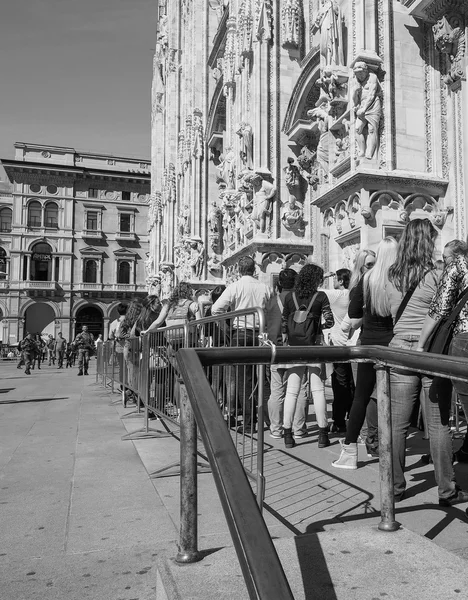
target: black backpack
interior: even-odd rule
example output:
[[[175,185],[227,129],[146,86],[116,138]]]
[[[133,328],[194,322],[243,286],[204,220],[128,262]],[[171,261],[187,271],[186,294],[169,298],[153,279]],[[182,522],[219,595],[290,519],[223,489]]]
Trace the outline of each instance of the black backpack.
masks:
[[[290,346],[303,346],[314,345],[319,329],[319,323],[316,317],[311,314],[311,308],[317,296],[317,293],[314,294],[308,306],[304,304],[299,306],[296,295],[293,291],[292,297],[297,310],[289,314],[287,323],[288,337],[288,342]]]

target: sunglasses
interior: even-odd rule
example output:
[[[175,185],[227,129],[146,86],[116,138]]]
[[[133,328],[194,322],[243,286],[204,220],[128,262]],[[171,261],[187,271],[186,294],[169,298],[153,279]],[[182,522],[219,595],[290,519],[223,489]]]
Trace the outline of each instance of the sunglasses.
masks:
[[[371,269],[375,264],[375,262],[368,262],[363,265],[363,267],[367,269]]]

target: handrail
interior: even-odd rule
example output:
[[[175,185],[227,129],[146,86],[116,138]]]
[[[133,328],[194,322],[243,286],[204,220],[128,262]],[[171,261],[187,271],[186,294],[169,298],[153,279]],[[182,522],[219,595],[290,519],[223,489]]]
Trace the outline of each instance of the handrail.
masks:
[[[180,368],[210,463],[215,481],[244,577],[250,598],[258,599],[294,600],[280,561],[252,491],[250,484],[239,460],[235,446],[229,434],[198,356],[200,350],[190,349],[180,349],[177,355]],[[190,448],[185,448],[186,458],[190,453]],[[188,532],[183,531],[181,526],[181,537]],[[186,549],[180,548],[181,553]],[[183,486],[181,481],[181,495]]]
[[[274,357],[270,347],[252,347],[240,349],[233,348],[213,349],[202,349],[196,350],[202,365],[220,365],[241,362],[247,364],[271,364],[273,355],[273,364],[292,362],[306,363],[311,362],[343,362],[356,361],[377,362],[383,365],[445,377],[453,379],[468,380],[468,359],[436,354],[389,348],[381,346],[364,345],[351,347],[322,346],[312,347],[276,347]]]

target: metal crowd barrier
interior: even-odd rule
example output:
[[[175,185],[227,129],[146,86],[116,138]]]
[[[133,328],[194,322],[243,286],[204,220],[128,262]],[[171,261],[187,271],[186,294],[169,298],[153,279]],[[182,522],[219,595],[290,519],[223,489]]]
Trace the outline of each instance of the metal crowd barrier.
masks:
[[[468,380],[468,359],[464,359],[372,346],[351,347],[273,347],[267,348],[181,349],[177,356],[190,401],[182,404],[181,437],[181,509],[178,562],[191,563],[201,559],[203,555],[198,551],[197,532],[198,507],[197,500],[197,472],[193,459],[198,427],[206,449],[215,481],[250,597],[256,600],[275,598],[293,599],[291,590],[265,523],[257,506],[231,437],[222,426],[221,416],[216,406],[217,400],[205,373],[208,367],[238,364],[257,365],[292,363],[351,362],[373,362],[377,372],[377,399],[379,415],[379,459],[381,514],[380,531],[392,532],[398,530],[400,525],[395,519],[395,508],[393,490],[393,468],[390,389],[390,371],[392,367],[454,379]]]

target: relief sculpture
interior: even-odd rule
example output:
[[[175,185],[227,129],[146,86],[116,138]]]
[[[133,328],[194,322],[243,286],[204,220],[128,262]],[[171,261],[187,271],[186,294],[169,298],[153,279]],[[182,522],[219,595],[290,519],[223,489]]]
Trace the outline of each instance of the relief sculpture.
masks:
[[[440,52],[449,56],[450,64],[450,68],[449,72],[444,78],[445,83],[449,85],[464,77],[464,63],[466,48],[465,34],[462,27],[452,27],[444,15],[433,27],[434,40],[436,47]]]

